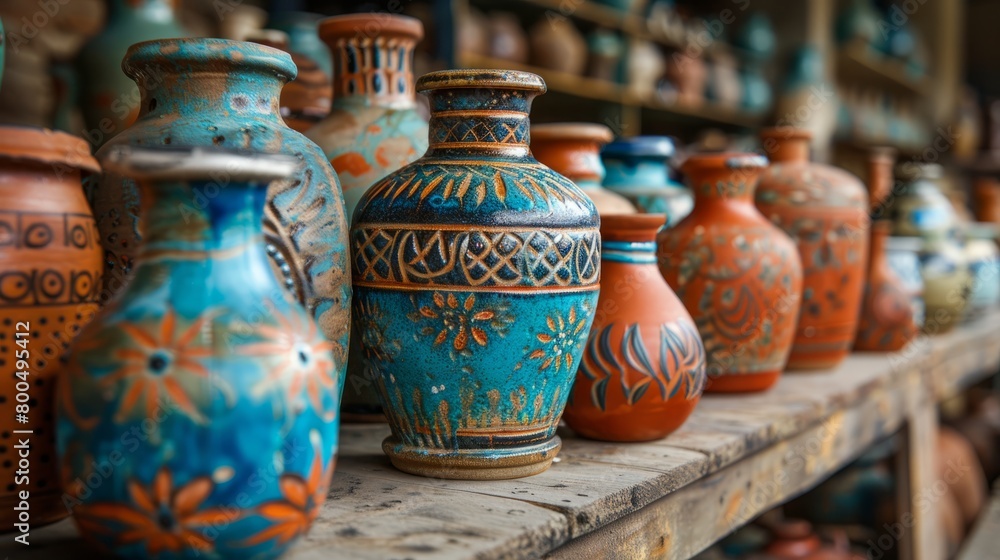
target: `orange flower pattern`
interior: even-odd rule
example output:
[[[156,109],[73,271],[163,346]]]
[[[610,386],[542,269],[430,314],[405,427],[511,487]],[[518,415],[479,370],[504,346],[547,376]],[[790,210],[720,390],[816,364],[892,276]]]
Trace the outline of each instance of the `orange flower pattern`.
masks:
[[[454,293],[442,294],[434,291],[432,298],[433,305],[418,306],[414,300],[415,311],[407,315],[415,323],[428,323],[419,330],[421,336],[433,336],[433,345],[438,346],[447,342],[451,348],[453,360],[459,355],[468,357],[472,355],[472,349],[476,347],[486,347],[490,340],[489,330],[501,338],[507,334],[511,325],[515,322],[514,317],[507,313],[509,306],[504,302],[499,302],[492,307],[477,307],[475,293],[461,298]]]
[[[537,333],[535,337],[541,346],[529,352],[527,358],[531,360],[541,360],[537,370],[541,372],[551,370],[556,373],[563,370],[574,371],[574,354],[579,355],[580,349],[589,333],[589,326],[592,316],[586,308],[579,314],[575,307],[571,307],[565,319],[559,311],[545,318],[548,332]]]

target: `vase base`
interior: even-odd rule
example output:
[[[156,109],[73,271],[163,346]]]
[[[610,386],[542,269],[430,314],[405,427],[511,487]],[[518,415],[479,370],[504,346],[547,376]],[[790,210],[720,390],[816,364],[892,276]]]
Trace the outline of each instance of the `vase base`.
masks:
[[[389,457],[394,467],[406,473],[433,478],[467,480],[500,480],[526,477],[541,473],[548,469],[561,448],[561,439],[557,436],[538,444],[518,448],[446,450],[415,447],[401,443],[393,435],[384,440],[382,446],[384,451]]]
[[[756,373],[723,375],[709,378],[705,388],[705,392],[709,393],[727,393],[756,392],[768,389],[776,383],[781,374],[780,370],[775,371],[761,372]]]
[[[815,371],[832,369],[839,365],[847,356],[847,351],[840,351],[832,353],[795,356],[790,356],[785,369],[795,371]]]

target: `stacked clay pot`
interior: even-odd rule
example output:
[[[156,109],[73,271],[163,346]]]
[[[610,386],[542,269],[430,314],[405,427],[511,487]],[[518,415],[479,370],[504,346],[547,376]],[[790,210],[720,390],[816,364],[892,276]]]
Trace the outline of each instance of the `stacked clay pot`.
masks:
[[[596,314],[564,417],[570,427],[585,437],[610,441],[644,441],[662,438],[679,428],[691,413],[699,400],[705,383],[705,351],[698,331],[690,315],[660,275],[656,265],[656,235],[666,216],[654,214],[602,215],[602,286]]]
[[[4,380],[0,393],[0,429],[3,433],[0,472],[7,482],[0,493],[1,519],[9,531],[18,519],[19,492],[29,492],[30,523],[33,528],[68,516],[59,487],[54,444],[54,425],[51,419],[56,394],[56,378],[65,372],[60,358],[83,326],[93,318],[101,298],[102,252],[95,223],[83,193],[80,174],[100,171],[85,141],[67,134],[34,128],[0,127],[0,298],[0,344],[4,349],[0,361]],[[26,484],[15,483],[17,470],[21,470],[14,430],[34,430],[30,436],[16,435],[30,440],[30,475]],[[19,393],[29,396],[32,403],[24,411],[25,401],[17,397]],[[27,422],[17,422],[17,414],[23,413]]]
[[[851,174],[831,166],[808,162],[811,133],[804,129],[779,127],[765,130],[760,136],[772,165],[762,173],[755,198],[757,208],[796,242],[803,267],[803,285],[802,304],[793,346],[788,362],[788,369],[827,369],[838,365],[849,353],[856,333],[868,253],[868,231],[867,194],[861,182]]]
[[[706,349],[709,380],[705,391],[736,392],[764,390],[776,383],[787,361],[793,341],[802,292],[802,266],[794,243],[754,207],[753,198],[759,175],[767,165],[767,159],[750,153],[692,154],[681,168],[696,199],[692,213],[672,227],[661,231],[657,236],[659,264],[662,274],[694,319]]]
[[[534,124],[531,128],[531,150],[538,161],[573,181],[584,191],[593,202],[601,215],[635,213],[636,209],[628,199],[601,186],[606,173],[599,154],[601,146],[611,141],[613,137],[610,129],[603,125],[587,123]]]

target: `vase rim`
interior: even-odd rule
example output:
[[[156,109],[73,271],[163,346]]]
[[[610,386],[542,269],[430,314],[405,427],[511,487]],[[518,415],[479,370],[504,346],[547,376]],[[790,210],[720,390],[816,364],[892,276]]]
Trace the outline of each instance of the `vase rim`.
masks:
[[[19,126],[0,126],[0,159],[30,161],[41,163],[65,165],[89,172],[99,173],[101,169],[97,161],[91,154],[90,146],[84,139],[63,132],[42,128]]]
[[[811,131],[804,128],[792,126],[776,126],[762,129],[760,133],[761,139],[790,140],[811,140],[813,136]]]
[[[665,160],[673,156],[676,150],[673,139],[667,136],[640,135],[630,137],[620,138],[604,146],[602,150],[602,155],[615,156],[644,156],[661,158]]]
[[[602,214],[600,228],[604,232],[647,232],[651,231],[654,233],[665,225],[667,218],[666,214],[660,213],[641,213],[623,214]]]
[[[524,90],[541,94],[548,90],[544,81],[539,75],[533,73],[513,70],[491,69],[453,69],[431,72],[422,76],[417,80],[416,91],[423,92],[441,89],[464,88],[493,88],[509,90]]]
[[[334,16],[324,18],[318,22],[318,35],[325,42],[329,39],[358,36],[364,36],[369,38],[380,37],[397,37],[420,41],[424,36],[424,25],[419,19],[403,15],[379,13],[363,13]],[[367,26],[374,26],[370,31]]]
[[[230,180],[255,180],[262,183],[288,178],[301,166],[301,162],[293,156],[246,151],[200,148],[196,147],[190,148],[176,147],[140,148],[128,146],[113,146],[102,159],[105,168],[123,176],[149,180],[181,180],[210,179],[224,182]]]
[[[563,140],[592,142],[604,145],[613,139],[613,134],[610,128],[602,124],[581,122],[561,122],[559,123],[552,123],[532,124],[530,129],[532,141],[553,141]]]
[[[768,165],[768,159],[764,156],[752,153],[732,152],[718,152],[716,153],[696,153],[689,156],[681,166],[682,172],[689,176],[694,172],[716,169],[737,170],[765,169]]]
[[[289,53],[279,49],[257,43],[214,38],[171,38],[139,42],[130,46],[122,62],[122,69],[126,75],[133,79],[139,79],[144,66],[172,63],[186,59],[222,70],[239,71],[258,70],[274,72],[283,76],[286,81],[292,81],[297,75],[298,70]]]

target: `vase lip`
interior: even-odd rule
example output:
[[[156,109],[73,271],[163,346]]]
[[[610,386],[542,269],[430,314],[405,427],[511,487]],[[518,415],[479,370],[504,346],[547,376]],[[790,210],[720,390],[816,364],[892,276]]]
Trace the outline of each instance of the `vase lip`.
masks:
[[[681,170],[684,174],[689,176],[700,171],[725,169],[730,171],[745,170],[761,170],[768,166],[768,159],[764,156],[752,153],[734,152],[703,152],[690,155],[681,166]]]
[[[102,158],[103,168],[123,176],[146,180],[188,180],[209,179],[225,183],[230,180],[249,180],[262,183],[288,178],[301,167],[301,162],[293,156],[247,151],[192,147],[169,147],[143,148],[122,145],[112,147]]]
[[[808,141],[812,139],[813,135],[811,131],[804,128],[792,126],[776,126],[762,129],[760,133],[761,139],[765,140],[769,139],[780,140],[804,140]]]
[[[514,70],[492,69],[453,69],[431,72],[422,76],[416,82],[416,91],[423,92],[441,89],[464,88],[494,88],[502,90],[522,90],[542,94],[548,90],[542,77],[533,73]]]
[[[409,16],[393,14],[377,13],[367,13],[340,15],[323,18],[318,23],[318,34],[321,39],[332,46],[332,40],[340,38],[357,37],[365,37],[371,39],[377,37],[390,37],[408,39],[419,42],[424,36],[424,26],[420,20]]]
[[[0,159],[64,165],[94,173],[101,172],[101,167],[91,153],[90,145],[83,139],[63,132],[43,128],[5,125],[0,127]]]
[[[225,72],[253,70],[275,72],[286,81],[292,81],[297,75],[298,70],[289,53],[279,49],[257,43],[214,38],[172,38],[140,42],[130,46],[122,62],[122,70],[129,77],[135,80],[140,78],[145,67],[160,65],[166,63],[174,64],[182,60],[186,60],[203,65],[209,70],[213,69]]]
[[[602,232],[612,233],[637,232],[656,232],[665,225],[667,218],[666,214],[660,213],[637,213],[629,214],[622,213],[618,214],[602,214],[600,217],[600,228]]]
[[[604,146],[601,153],[608,156],[636,156],[657,157],[665,160],[673,156],[676,151],[673,139],[667,136],[640,135],[636,136],[620,138]]]
[[[550,123],[532,124],[530,129],[532,141],[558,141],[562,140],[588,142],[593,142],[599,144],[605,144],[613,140],[613,134],[610,128],[602,124],[581,122],[561,122],[557,123]]]

